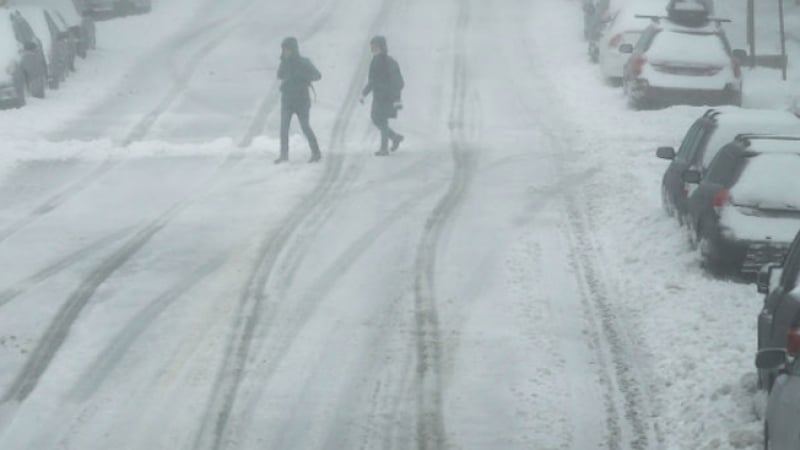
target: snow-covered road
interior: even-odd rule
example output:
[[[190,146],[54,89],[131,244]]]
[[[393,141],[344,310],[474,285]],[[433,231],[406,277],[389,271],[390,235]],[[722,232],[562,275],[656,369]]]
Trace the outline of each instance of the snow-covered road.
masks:
[[[638,113],[626,110],[621,92],[605,86],[586,60],[579,3],[561,0],[296,0],[292,2],[161,0],[151,15],[99,24],[101,49],[61,91],[20,111],[2,112],[0,128],[9,151],[0,161],[0,420],[0,449],[557,449],[756,448],[760,438],[751,398],[755,316],[760,304],[753,288],[704,277],[676,226],[660,212],[658,187],[663,166],[652,155],[656,145],[675,145],[700,108]],[[290,165],[274,166],[278,124],[276,70],[280,41],[291,33],[322,72],[311,121],[323,145],[323,164],[307,165],[308,150],[302,136],[293,136]],[[388,158],[373,157],[379,139],[358,99],[369,64],[368,41],[384,33],[406,76],[405,108],[396,127],[408,137],[400,151]]]

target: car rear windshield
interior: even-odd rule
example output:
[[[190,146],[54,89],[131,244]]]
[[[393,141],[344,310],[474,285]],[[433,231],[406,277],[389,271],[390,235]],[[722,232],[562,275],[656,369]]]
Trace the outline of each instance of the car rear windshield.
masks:
[[[685,63],[695,65],[706,65],[723,66],[730,63],[724,43],[719,35],[711,33],[697,33],[678,31],[662,31],[652,43],[647,53],[652,62],[664,61]]]
[[[800,157],[800,153],[778,153],[768,154],[764,153],[747,158],[737,181],[730,192],[736,204],[768,209],[800,211]]]

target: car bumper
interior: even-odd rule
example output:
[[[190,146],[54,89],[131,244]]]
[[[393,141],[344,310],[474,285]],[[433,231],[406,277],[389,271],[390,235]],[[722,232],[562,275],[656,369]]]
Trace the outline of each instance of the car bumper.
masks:
[[[781,264],[789,249],[790,243],[779,243],[767,241],[735,240],[721,236],[712,239],[712,246],[713,250],[709,256],[716,262],[723,266],[728,267],[748,277],[755,276],[765,264]]]
[[[639,100],[643,100],[656,101],[660,103],[671,104],[685,104],[701,106],[710,105],[721,105],[735,102],[740,93],[739,89],[732,86],[724,87],[720,89],[698,89],[678,88],[658,87],[652,86],[645,80],[635,80],[630,87],[631,96]]]

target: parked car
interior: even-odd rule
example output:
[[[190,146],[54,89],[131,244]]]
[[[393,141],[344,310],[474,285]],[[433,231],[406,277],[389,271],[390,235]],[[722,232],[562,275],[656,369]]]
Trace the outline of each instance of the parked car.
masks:
[[[782,261],[800,225],[800,136],[774,136],[744,135],[719,150],[709,166],[705,177],[698,170],[687,170],[683,176],[685,182],[699,184],[688,200],[688,224],[691,235],[696,241],[706,267],[716,272],[737,273],[753,277],[766,264]]]
[[[763,266],[758,275],[757,282],[758,292],[765,295],[762,309],[757,320],[757,347],[759,352],[768,349],[779,349],[787,351],[791,357],[795,358],[800,350],[800,232],[798,232],[788,251],[784,260],[778,264],[770,264]],[[759,384],[763,389],[770,390],[779,373],[775,367],[759,367]]]
[[[152,8],[151,0],[76,0],[76,3],[81,5],[83,12],[97,18],[101,18],[126,15],[131,14],[144,14],[150,12]]]
[[[768,450],[797,450],[800,446],[800,433],[798,425],[800,421],[800,361],[795,357],[790,358],[785,349],[766,349],[759,352],[756,362],[758,369],[775,371],[780,374],[775,381],[768,398],[764,424],[764,448]]]
[[[57,17],[57,21],[71,33],[77,44],[77,55],[84,58],[88,55],[88,50],[96,48],[96,31],[94,21],[89,15],[83,14],[72,0],[29,0],[28,3],[43,7],[53,12]]]
[[[712,19],[701,9],[694,12],[705,20],[688,20],[692,15],[676,14],[684,10],[672,10],[667,17],[654,17],[653,21],[643,33],[635,46],[628,44],[620,46],[620,53],[631,54],[623,69],[623,85],[630,104],[637,109],[679,104],[718,105],[725,104],[742,105],[742,76],[740,63],[747,55],[743,50],[732,50],[721,23],[722,19]]]
[[[43,98],[45,94],[47,79],[47,67],[41,44],[28,23],[18,12],[7,9],[0,9],[0,68],[4,69],[0,74],[0,107],[4,108],[21,107],[25,105],[27,95]]]
[[[70,46],[70,38],[68,32],[56,23],[49,11],[37,6],[23,6],[14,8],[28,21],[42,45],[47,66],[49,87],[56,90],[61,82],[65,80],[69,66]]]
[[[793,113],[773,110],[750,110],[732,107],[723,107],[709,110],[690,127],[677,151],[671,147],[660,147],[655,154],[660,158],[671,161],[662,178],[662,204],[668,215],[676,217],[680,224],[688,224],[688,199],[697,185],[686,183],[682,177],[687,170],[697,170],[704,177],[712,160],[723,146],[734,140],[737,135],[746,134],[785,134],[800,135],[800,120]]]
[[[651,21],[637,16],[643,14],[658,14],[663,12],[663,2],[657,2],[629,3],[620,10],[603,30],[601,36],[590,44],[590,54],[595,53],[604,78],[613,84],[617,85],[622,83],[624,66],[630,55],[621,52],[620,48],[626,44],[631,45],[636,44],[644,30],[648,27]]]

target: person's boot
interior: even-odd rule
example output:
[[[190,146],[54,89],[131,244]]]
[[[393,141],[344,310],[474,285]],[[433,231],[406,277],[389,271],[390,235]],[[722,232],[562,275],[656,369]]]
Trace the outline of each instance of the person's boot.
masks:
[[[315,163],[320,161],[321,159],[321,153],[313,153],[308,162],[311,163]]]
[[[392,152],[397,151],[400,145],[404,140],[404,136],[397,133],[393,141],[391,149]]]
[[[279,158],[274,161],[274,164],[279,164],[283,163],[288,162],[288,156],[284,155],[281,155]]]

